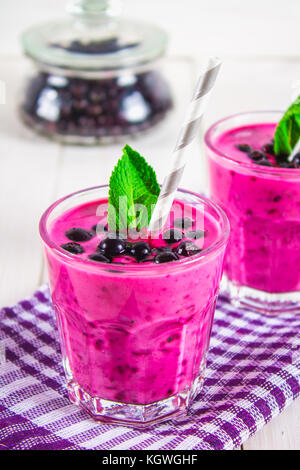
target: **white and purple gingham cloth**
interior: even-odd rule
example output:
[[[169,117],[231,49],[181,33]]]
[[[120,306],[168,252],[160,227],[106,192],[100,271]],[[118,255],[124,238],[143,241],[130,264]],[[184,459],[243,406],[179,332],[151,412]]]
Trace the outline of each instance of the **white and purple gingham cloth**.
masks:
[[[237,311],[222,297],[218,301],[207,364],[206,378],[202,392],[193,405],[188,416],[163,423],[142,431],[125,427],[97,423],[82,410],[69,402],[66,389],[54,314],[47,286],[42,286],[32,297],[22,301],[13,307],[0,310],[0,353],[6,351],[6,361],[0,359],[0,449],[41,449],[45,450],[74,449],[97,449],[110,450],[141,449],[154,450],[176,449],[235,449],[292,402],[300,393],[300,315],[290,313],[269,317],[247,311]]]

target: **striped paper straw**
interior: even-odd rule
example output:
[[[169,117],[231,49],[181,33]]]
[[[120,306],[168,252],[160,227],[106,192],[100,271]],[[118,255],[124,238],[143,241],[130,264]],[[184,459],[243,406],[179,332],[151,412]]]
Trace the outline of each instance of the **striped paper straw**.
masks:
[[[221,66],[221,61],[217,58],[210,58],[205,70],[198,80],[187,114],[177,140],[175,148],[172,155],[173,163],[169,173],[165,178],[157,202],[153,211],[148,230],[152,235],[156,232],[161,231],[167,219],[186,164],[185,154],[185,150],[192,142],[197,134],[200,124],[203,115],[212,89]]]

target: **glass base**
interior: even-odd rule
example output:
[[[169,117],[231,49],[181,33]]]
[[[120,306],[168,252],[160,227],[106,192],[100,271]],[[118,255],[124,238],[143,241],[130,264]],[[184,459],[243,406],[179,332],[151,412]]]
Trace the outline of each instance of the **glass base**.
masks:
[[[203,383],[203,376],[199,376],[193,383],[192,388],[162,400],[144,405],[130,404],[122,403],[91,396],[77,383],[74,380],[68,381],[68,392],[70,400],[77,405],[85,409],[94,419],[105,423],[123,425],[139,428],[145,428],[163,421],[185,414],[188,408],[196,396],[200,393]]]
[[[300,292],[276,293],[270,293],[245,286],[236,286],[233,282],[228,280],[227,276],[224,273],[221,285],[221,293],[228,298],[228,299],[236,308],[246,308],[268,315],[291,312],[300,313]]]

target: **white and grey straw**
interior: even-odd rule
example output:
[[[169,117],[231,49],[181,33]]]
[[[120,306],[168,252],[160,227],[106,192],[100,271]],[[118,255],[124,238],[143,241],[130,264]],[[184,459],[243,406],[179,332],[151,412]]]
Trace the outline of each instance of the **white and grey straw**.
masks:
[[[167,219],[186,164],[185,151],[187,147],[191,144],[197,134],[201,121],[203,115],[206,108],[207,102],[221,66],[221,61],[217,58],[210,58],[208,62],[207,66],[199,78],[196,86],[193,95],[187,114],[177,140],[172,156],[173,161],[168,175],[165,177],[159,197],[153,211],[148,230],[152,235],[162,230]]]

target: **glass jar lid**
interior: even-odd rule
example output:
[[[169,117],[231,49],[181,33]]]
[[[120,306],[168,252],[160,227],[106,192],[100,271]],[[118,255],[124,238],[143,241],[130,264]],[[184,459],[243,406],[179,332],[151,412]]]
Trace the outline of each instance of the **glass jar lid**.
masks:
[[[25,31],[22,36],[22,43],[25,53],[34,60],[44,65],[61,68],[91,71],[102,70],[111,70],[131,67],[136,65],[145,64],[161,56],[165,51],[167,40],[167,35],[163,30],[147,23],[128,20],[120,18],[121,4],[120,0],[70,0],[67,6],[67,11],[72,15],[64,20],[48,22],[34,26]]]

